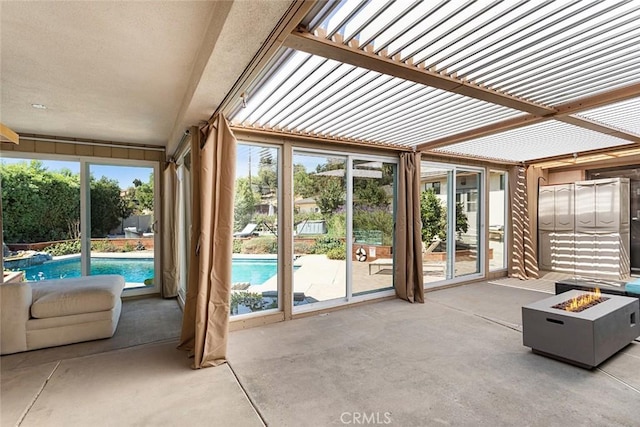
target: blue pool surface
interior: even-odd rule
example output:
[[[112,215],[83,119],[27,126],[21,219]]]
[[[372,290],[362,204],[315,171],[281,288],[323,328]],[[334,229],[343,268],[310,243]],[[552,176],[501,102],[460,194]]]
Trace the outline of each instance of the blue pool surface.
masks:
[[[122,275],[127,283],[143,283],[146,279],[154,278],[154,263],[152,258],[138,258],[134,259],[120,258],[91,258],[91,275],[116,274]],[[80,277],[81,271],[80,258],[68,258],[70,259],[48,261],[43,264],[30,267],[25,270],[25,278],[30,281],[38,280]]]
[[[245,282],[251,283],[253,285],[260,285],[273,276],[277,274],[277,260],[275,259],[234,258],[232,262],[232,283]]]
[[[145,279],[154,278],[154,264],[151,258],[134,259],[120,258],[91,258],[91,275],[110,274],[118,274],[124,276],[127,283],[144,283]],[[262,284],[277,273],[277,259],[256,259],[252,258],[238,259],[234,258],[232,264],[232,283],[248,282],[254,285]],[[81,276],[80,258],[68,258],[70,259],[48,261],[43,264],[25,269],[25,279],[31,281],[38,280],[77,277]]]

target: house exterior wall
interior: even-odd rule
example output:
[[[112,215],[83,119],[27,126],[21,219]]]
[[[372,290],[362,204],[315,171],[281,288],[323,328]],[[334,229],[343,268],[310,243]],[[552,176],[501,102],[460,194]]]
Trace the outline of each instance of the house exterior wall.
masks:
[[[97,143],[93,145],[89,144],[60,141],[46,141],[31,139],[27,136],[21,136],[19,145],[2,143],[2,151],[61,155],[121,159],[155,161],[161,162],[165,160],[165,153],[164,149],[156,150],[147,150],[133,145],[129,146],[123,144],[116,147],[105,146]]]

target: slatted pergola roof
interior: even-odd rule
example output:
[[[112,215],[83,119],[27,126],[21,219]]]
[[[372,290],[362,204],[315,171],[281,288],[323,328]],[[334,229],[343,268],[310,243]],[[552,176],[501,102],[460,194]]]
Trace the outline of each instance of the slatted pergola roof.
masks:
[[[640,143],[640,2],[628,0],[460,1],[345,0],[317,3],[292,33],[288,34],[267,65],[233,105],[229,116],[233,126],[299,135],[480,158],[509,163],[622,147]]]

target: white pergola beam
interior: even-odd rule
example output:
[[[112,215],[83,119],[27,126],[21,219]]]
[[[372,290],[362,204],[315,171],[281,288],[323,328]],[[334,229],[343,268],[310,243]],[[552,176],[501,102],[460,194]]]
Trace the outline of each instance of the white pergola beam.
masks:
[[[441,74],[383,56],[316,36],[307,32],[297,32],[291,34],[284,40],[284,46],[297,50],[377,72],[432,87],[455,93],[532,114],[536,116],[545,116],[555,114],[555,109],[518,98],[443,74]]]
[[[550,116],[542,117],[530,114],[520,117],[503,121],[446,137],[419,144],[416,149],[421,151],[444,147],[445,146],[518,128],[541,122],[549,119],[553,119],[630,141],[636,143],[640,143],[637,135],[613,128],[602,123],[595,122],[585,118],[570,115],[595,108],[631,99],[640,96],[640,83],[619,88],[603,93],[582,98],[555,106],[556,113]]]

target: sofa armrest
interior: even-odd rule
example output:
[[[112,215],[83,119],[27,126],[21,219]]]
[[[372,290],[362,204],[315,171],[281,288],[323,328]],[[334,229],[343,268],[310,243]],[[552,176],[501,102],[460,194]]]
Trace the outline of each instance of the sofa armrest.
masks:
[[[32,292],[30,284],[26,282],[19,283],[10,283],[0,284],[0,354],[8,354],[27,350],[26,337],[26,324],[30,317],[30,309],[32,302]]]

